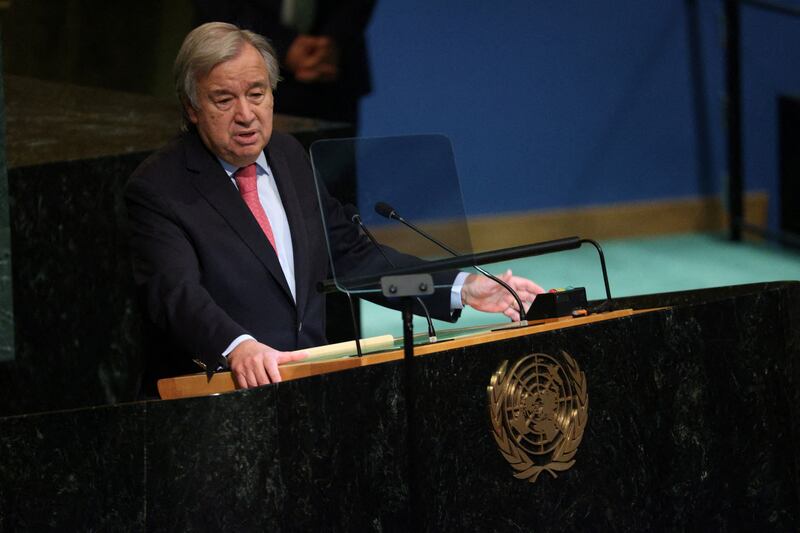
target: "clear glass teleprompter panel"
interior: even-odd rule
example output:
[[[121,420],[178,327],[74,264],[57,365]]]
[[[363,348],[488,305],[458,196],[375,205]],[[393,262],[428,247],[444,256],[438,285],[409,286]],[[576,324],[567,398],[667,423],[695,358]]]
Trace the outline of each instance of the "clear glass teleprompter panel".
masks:
[[[310,149],[332,266],[332,276],[338,289],[346,292],[361,293],[380,292],[377,278],[397,268],[420,264],[422,260],[435,266],[437,260],[452,257],[449,253],[417,234],[397,220],[390,220],[376,213],[375,206],[383,202],[407,221],[417,226],[461,255],[471,256],[472,249],[452,147],[448,138],[441,135],[416,135],[395,137],[334,139],[315,142]],[[377,254],[360,254],[371,259],[354,264],[348,261],[344,251],[353,251],[353,246],[373,246],[363,239],[357,243],[342,242],[341,223],[350,221],[354,212],[359,214],[363,222],[381,244],[388,248],[389,262]],[[324,188],[349,181],[356,184],[358,206],[341,206],[338,202],[329,201]],[[371,277],[372,283],[364,282]]]

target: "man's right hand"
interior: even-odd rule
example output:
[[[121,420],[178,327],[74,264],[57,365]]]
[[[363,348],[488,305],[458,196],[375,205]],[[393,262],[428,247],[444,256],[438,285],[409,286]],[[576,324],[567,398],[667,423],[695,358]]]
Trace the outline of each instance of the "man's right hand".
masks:
[[[309,355],[303,352],[280,352],[266,345],[251,339],[241,342],[227,357],[228,364],[238,388],[246,388],[280,382],[282,379],[279,371],[278,365],[303,359]]]

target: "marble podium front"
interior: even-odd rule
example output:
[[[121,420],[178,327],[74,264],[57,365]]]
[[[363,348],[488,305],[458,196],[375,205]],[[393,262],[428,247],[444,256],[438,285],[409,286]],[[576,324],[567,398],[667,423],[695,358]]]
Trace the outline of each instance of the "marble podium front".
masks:
[[[797,530],[800,526],[799,431],[800,282],[782,282],[622,299],[613,304],[620,308],[662,308],[651,312],[500,341],[490,345],[457,348],[418,358],[411,378],[416,392],[409,427],[402,360],[208,397],[130,404],[0,418],[0,530],[78,529],[149,531],[176,530],[253,531],[389,531],[762,530]],[[573,467],[554,478],[545,474],[535,483],[516,479],[491,435],[485,390],[499,363],[535,352],[554,353],[561,349],[571,354],[586,374],[590,401],[588,424]]]

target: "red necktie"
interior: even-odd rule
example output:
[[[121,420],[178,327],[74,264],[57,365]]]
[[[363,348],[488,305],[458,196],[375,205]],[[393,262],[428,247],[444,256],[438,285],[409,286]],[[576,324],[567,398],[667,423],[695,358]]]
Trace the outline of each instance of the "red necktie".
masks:
[[[241,197],[249,208],[273,248],[277,250],[275,244],[273,232],[267,216],[259,199],[257,188],[257,183],[256,164],[254,163],[236,170],[235,177]]]

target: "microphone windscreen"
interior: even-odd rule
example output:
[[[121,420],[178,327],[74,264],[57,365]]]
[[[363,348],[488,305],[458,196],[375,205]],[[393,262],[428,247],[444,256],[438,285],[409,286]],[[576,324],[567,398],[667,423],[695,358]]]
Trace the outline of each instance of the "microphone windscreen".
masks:
[[[391,219],[393,216],[397,216],[395,210],[388,204],[384,202],[377,202],[374,207],[376,213],[383,217]]]

